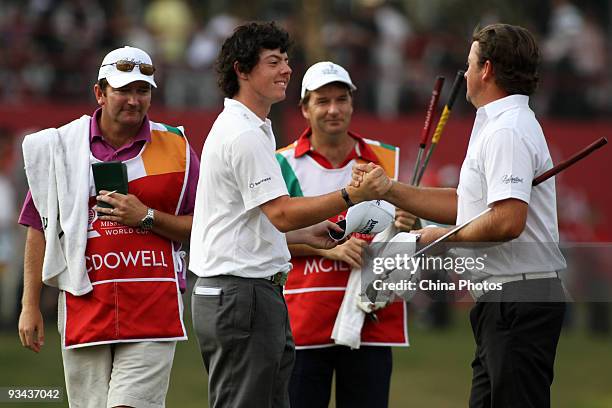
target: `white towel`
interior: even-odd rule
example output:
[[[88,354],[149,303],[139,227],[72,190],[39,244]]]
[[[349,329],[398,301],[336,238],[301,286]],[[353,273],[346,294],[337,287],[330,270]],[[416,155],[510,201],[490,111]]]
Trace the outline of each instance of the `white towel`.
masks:
[[[365,317],[365,312],[358,307],[356,301],[361,292],[361,268],[353,268],[350,274],[343,300],[341,305],[333,328],[331,337],[336,344],[348,346],[352,349],[356,349],[360,348],[361,332]]]
[[[85,115],[58,129],[51,128],[26,136],[22,144],[26,174],[34,203],[43,221],[46,244],[42,275],[44,283],[69,292],[74,295],[82,295],[92,290],[85,264],[85,251],[87,242],[88,208],[90,173],[90,150],[89,135],[90,117]]]
[[[362,302],[361,297],[362,290],[361,285],[361,268],[354,268],[350,273],[344,297],[341,305],[333,328],[331,337],[336,344],[348,346],[352,349],[359,349],[361,341],[361,332],[365,318],[365,312],[358,302]],[[393,257],[398,250],[403,251],[407,250],[409,255],[413,255],[416,244],[416,235],[409,233],[400,233],[389,239],[392,235],[397,233],[397,229],[392,225],[390,227],[375,236],[372,243],[382,242],[397,243],[412,243],[408,247],[402,246],[403,247],[383,245],[380,249],[381,256],[386,257]],[[375,307],[380,308],[380,304]]]
[[[359,349],[361,340],[361,330],[363,326],[365,317],[365,312],[357,305],[361,295],[361,268],[353,268],[350,274],[344,296],[333,328],[331,337],[336,344],[349,346],[352,349]],[[372,242],[380,242],[389,237],[390,233],[395,228],[391,224],[388,228],[375,236]]]

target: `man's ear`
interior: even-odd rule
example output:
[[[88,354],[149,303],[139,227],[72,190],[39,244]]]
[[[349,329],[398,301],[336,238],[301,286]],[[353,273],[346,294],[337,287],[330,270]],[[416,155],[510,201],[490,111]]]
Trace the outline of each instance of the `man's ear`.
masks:
[[[104,101],[105,93],[100,86],[96,83],[94,86],[94,94],[97,102],[99,106],[100,106],[104,105]]]
[[[241,79],[246,80],[247,78],[247,74],[240,71],[238,61],[235,61],[233,65],[233,68],[238,78]]]
[[[493,80],[494,76],[494,69],[492,64],[490,60],[486,60],[483,66],[482,71],[482,80],[484,81]]]
[[[307,120],[309,120],[309,116],[306,105],[304,104],[300,104],[301,114],[302,112],[303,117]]]

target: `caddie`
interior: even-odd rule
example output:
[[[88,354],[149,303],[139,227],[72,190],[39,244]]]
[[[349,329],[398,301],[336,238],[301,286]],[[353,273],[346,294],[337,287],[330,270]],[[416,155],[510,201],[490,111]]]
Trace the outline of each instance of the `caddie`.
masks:
[[[321,407],[329,405],[333,375],[336,375],[336,406],[341,407],[386,407],[388,403],[392,364],[391,346],[408,346],[406,307],[405,302],[394,302],[376,313],[378,321],[366,319],[361,331],[360,344],[348,346],[340,339],[332,338],[332,331],[345,296],[357,299],[357,295],[346,290],[351,270],[361,268],[363,248],[374,238],[369,234],[354,234],[348,241],[331,249],[318,249],[305,245],[289,245],[293,269],[289,276],[284,292],[296,347],[296,360],[290,383],[291,407]],[[348,130],[353,112],[353,92],[357,89],[346,70],[332,61],[314,63],[306,72],[302,81],[300,108],[308,126],[295,142],[277,152],[277,156],[290,196],[297,197],[326,194],[344,186],[351,180],[353,164],[373,162],[380,165],[389,177],[396,178],[399,161],[399,148],[374,140],[364,138]],[[411,214],[397,210],[395,224],[400,230],[409,231],[415,219]]]
[[[18,222],[28,227],[24,259],[24,290],[19,328],[22,345],[38,353],[44,344],[44,326],[39,303],[42,284],[59,287],[58,324],[61,338],[67,397],[71,407],[120,407],[155,408],[164,407],[176,342],[187,338],[182,316],[183,308],[180,287],[184,287],[185,263],[181,243],[189,240],[200,162],[187,141],[183,129],[151,121],[147,115],[150,106],[155,68],[149,55],[141,49],[126,46],[107,53],[101,64],[97,81],[93,88],[98,107],[91,117],[85,115],[57,129],[51,128],[26,136],[22,147],[29,190]],[[96,190],[92,173],[92,163],[118,161],[126,164],[129,194]],[[110,208],[98,207],[97,200],[110,204]]]

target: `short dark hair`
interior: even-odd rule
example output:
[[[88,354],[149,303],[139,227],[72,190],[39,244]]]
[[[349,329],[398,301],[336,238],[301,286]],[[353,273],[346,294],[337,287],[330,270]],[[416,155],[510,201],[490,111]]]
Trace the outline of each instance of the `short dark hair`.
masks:
[[[274,50],[279,49],[283,53],[288,51],[291,46],[289,35],[285,30],[279,27],[273,22],[249,22],[236,28],[231,36],[224,41],[214,67],[219,75],[218,80],[218,84],[225,96],[230,98],[235,96],[239,90],[239,85],[238,78],[234,70],[234,63],[238,61],[238,71],[245,73],[249,73],[259,61],[259,55],[262,49]]]
[[[333,85],[337,87],[345,88],[348,92],[349,95],[352,99],[353,95],[353,92],[349,86],[345,83],[339,81],[335,81],[325,85]],[[300,99],[298,106],[307,106],[309,102],[311,95],[312,91],[306,90],[304,97]]]
[[[102,78],[97,81],[97,84],[102,91],[104,93],[109,85],[109,84],[106,78]]]
[[[493,67],[496,85],[509,94],[519,94],[530,95],[536,90],[539,80],[538,69],[541,57],[539,49],[535,39],[531,33],[523,27],[500,23],[489,25],[481,29],[476,28],[471,40],[479,42],[479,58],[478,63],[481,67],[488,59]]]

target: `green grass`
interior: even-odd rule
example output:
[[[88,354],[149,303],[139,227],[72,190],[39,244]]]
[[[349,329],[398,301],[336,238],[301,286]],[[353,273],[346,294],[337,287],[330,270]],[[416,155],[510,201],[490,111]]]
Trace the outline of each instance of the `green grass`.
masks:
[[[427,330],[414,324],[410,325],[411,348],[394,348],[394,364],[391,391],[391,407],[418,407],[451,408],[467,406],[471,374],[470,364],[473,354],[473,342],[466,311],[458,311],[454,317],[455,324],[451,329],[443,331]],[[611,337],[600,339],[587,337],[580,329],[563,333],[559,344],[556,365],[556,376],[552,391],[552,406],[556,408],[597,408],[612,407],[612,341]],[[58,335],[53,322],[47,322],[46,347],[37,355],[22,348],[15,333],[0,333],[0,359],[2,366],[0,373],[0,387],[15,386],[64,386]],[[191,336],[189,341],[178,344],[167,402],[169,408],[205,407],[207,391],[206,377],[195,339]],[[16,407],[42,407],[47,408],[68,406],[65,402],[61,404],[37,404],[19,403]],[[0,408],[10,408],[9,403],[0,403]]]

